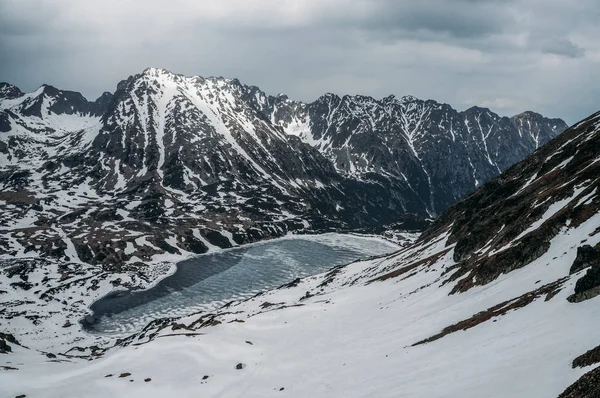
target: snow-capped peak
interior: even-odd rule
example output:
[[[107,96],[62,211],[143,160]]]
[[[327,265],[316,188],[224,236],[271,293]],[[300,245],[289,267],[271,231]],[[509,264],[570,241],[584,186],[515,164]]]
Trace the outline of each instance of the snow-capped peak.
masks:
[[[24,94],[18,87],[8,83],[4,82],[0,82],[0,99],[14,99],[23,96]]]

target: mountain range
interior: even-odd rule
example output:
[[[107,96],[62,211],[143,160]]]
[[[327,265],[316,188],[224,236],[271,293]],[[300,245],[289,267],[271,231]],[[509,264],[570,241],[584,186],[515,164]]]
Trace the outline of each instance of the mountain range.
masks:
[[[478,106],[459,113],[448,105],[412,97],[374,99],[370,97],[326,94],[309,104],[288,99],[285,95],[269,96],[258,88],[240,83],[237,79],[187,77],[151,67],[119,83],[114,93],[107,92],[91,103],[80,94],[46,85],[27,95],[11,84],[0,83],[0,199],[6,205],[0,217],[0,256],[11,258],[42,258],[104,266],[107,270],[130,269],[169,254],[202,253],[215,246],[223,248],[298,231],[352,230],[379,231],[386,225],[416,228],[480,186],[565,130],[566,123],[528,111],[508,119]]]

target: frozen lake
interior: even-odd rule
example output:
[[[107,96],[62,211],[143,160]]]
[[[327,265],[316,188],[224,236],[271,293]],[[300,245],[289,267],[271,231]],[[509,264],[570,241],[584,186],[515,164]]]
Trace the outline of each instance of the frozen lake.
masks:
[[[293,236],[249,245],[198,256],[178,263],[176,272],[149,289],[140,291],[121,291],[112,293],[96,301],[91,307],[95,319],[92,324],[84,322],[84,326],[96,333],[122,335],[139,331],[149,322],[157,318],[184,316],[195,312],[215,310],[230,301],[248,298],[260,292],[278,287],[295,279],[322,273],[335,266],[347,264],[361,258],[389,253],[400,248],[396,245],[380,238],[330,233],[319,235]]]

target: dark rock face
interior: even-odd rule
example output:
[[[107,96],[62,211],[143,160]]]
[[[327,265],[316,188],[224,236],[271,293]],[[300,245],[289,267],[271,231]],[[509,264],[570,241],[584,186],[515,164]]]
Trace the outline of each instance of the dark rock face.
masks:
[[[600,295],[600,266],[596,266],[590,268],[583,277],[576,282],[574,295],[569,297],[569,301],[574,302],[579,302],[587,300]]]
[[[218,232],[216,231],[209,230],[204,232],[207,240],[212,244],[221,248],[231,248],[232,246],[231,242],[225,237]]]
[[[25,116],[35,116],[40,118],[49,112],[56,114],[101,116],[106,109],[106,98],[98,102],[91,102],[85,99],[80,93],[66,90],[60,90],[52,86],[47,85],[43,85],[36,91],[36,95],[24,101],[21,106],[20,113]]]
[[[600,367],[599,367],[583,375],[582,377],[560,394],[558,398],[600,398]]]
[[[103,94],[94,101],[94,106],[92,107],[96,110],[94,114],[100,116],[105,114],[109,109],[114,97],[112,93],[108,92],[104,92]]]
[[[596,267],[600,268],[600,250],[590,246],[591,245],[585,245],[577,248],[577,255],[570,270],[570,274],[573,274],[582,270],[589,267]]]
[[[12,348],[7,344],[5,340],[0,340],[0,353],[5,354],[12,352]]]
[[[600,363],[600,346],[590,350],[584,354],[573,360],[572,366],[573,368],[590,366],[594,364]]]
[[[11,344],[16,345],[20,345],[16,338],[11,334],[5,333],[1,333],[0,331],[0,354],[7,354],[13,351],[10,345]]]
[[[7,112],[0,112],[0,132],[7,132],[11,130],[11,125],[8,114]],[[2,143],[0,147],[0,152],[3,153],[8,153],[8,149],[7,144],[1,141],[0,142]]]

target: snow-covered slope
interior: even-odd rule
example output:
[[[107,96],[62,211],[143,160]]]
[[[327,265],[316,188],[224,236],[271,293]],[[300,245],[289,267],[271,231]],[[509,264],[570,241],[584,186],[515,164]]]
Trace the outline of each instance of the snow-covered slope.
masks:
[[[17,345],[6,335],[3,340],[13,349],[2,366],[12,368],[0,373],[0,381],[10,397],[25,393],[29,397],[122,396],[131,397],[176,396],[265,397],[269,396],[496,397],[557,397],[597,397],[600,393],[599,372],[600,268],[600,112],[584,120],[447,211],[416,243],[391,255],[360,261],[243,301],[230,303],[214,314],[199,314],[180,319],[166,319],[150,323],[143,332],[117,342],[114,348],[89,347],[85,359],[54,353],[47,355]]]

